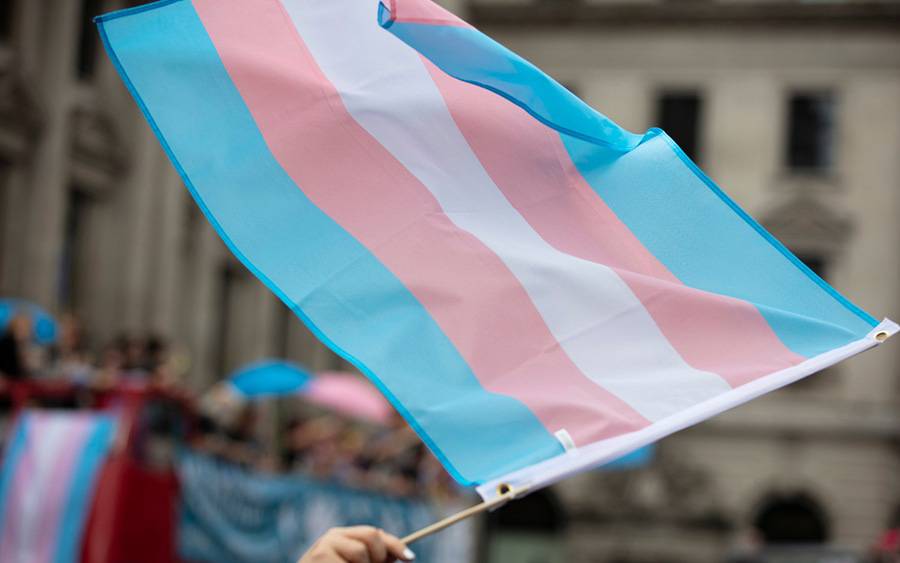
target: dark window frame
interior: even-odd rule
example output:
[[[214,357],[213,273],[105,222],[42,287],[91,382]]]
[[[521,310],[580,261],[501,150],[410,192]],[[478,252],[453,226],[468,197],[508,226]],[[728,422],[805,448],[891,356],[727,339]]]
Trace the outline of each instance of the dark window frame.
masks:
[[[703,157],[704,94],[700,88],[666,88],[658,90],[655,101],[655,122],[657,126],[665,131],[693,161],[699,163]]]
[[[793,173],[805,173],[820,174],[832,171],[836,160],[837,118],[837,97],[834,91],[827,89],[813,89],[795,89],[787,95],[786,105],[784,164],[787,170]]]
[[[3,0],[0,3],[0,44],[8,43],[12,40],[14,27],[14,21],[16,17],[17,9],[17,0]]]
[[[95,74],[100,49],[98,33],[92,19],[101,13],[103,6],[103,0],[80,0],[80,27],[77,51],[76,72],[78,79],[86,81],[92,79]]]
[[[813,496],[804,492],[796,492],[787,494],[771,494],[758,508],[754,517],[754,526],[759,532],[766,545],[796,545],[825,544],[832,539],[832,519],[825,507]]]
[[[88,265],[87,257],[83,254],[84,248],[84,233],[86,217],[95,201],[89,192],[76,184],[69,187],[67,194],[64,222],[64,243],[59,260],[59,266],[57,282],[57,295],[59,303],[67,310],[78,311],[85,304],[81,302],[85,289],[84,278]]]
[[[831,256],[824,252],[806,251],[808,252],[794,251],[795,256],[811,270],[824,280],[828,280],[832,264]]]

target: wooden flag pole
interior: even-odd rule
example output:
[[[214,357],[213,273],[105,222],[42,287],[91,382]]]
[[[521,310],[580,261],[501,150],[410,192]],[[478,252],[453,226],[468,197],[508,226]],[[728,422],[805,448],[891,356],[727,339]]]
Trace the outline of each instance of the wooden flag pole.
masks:
[[[507,485],[502,485],[497,489],[502,492],[498,497],[471,507],[457,513],[406,536],[401,541],[407,545],[438,532],[463,520],[483,512],[495,509],[520,496],[526,492],[527,488],[522,488],[514,490]]]

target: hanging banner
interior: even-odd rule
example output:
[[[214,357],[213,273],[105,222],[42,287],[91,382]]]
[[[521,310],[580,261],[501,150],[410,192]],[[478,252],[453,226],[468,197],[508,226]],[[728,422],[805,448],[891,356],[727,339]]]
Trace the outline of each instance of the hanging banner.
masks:
[[[231,464],[186,451],[178,461],[182,500],[178,543],[180,557],[191,561],[217,563],[294,563],[313,542],[330,528],[337,526],[368,525],[375,526],[397,535],[408,533],[429,524],[444,514],[421,501],[392,497],[321,482],[302,476],[275,476],[253,473]],[[416,543],[417,561],[428,563],[464,563],[471,560],[474,536],[473,522],[464,522],[445,533]],[[453,512],[458,507],[450,505],[445,512]]]

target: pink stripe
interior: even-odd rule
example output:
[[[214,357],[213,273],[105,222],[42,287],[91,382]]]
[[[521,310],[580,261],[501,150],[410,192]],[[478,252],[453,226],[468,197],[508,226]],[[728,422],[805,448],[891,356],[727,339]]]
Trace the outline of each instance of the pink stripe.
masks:
[[[486,90],[452,78],[425,59],[427,65],[458,126],[490,176],[518,211],[545,240],[563,252],[609,266],[621,277],[649,312],[662,332],[685,361],[695,369],[716,373],[735,387],[767,374],[796,364],[806,359],[788,350],[756,308],[750,303],[686,286],[649,252],[588,184],[574,166],[558,135],[513,104]]]
[[[390,20],[400,22],[450,26],[471,28],[469,24],[448,11],[429,0],[389,0],[389,7],[391,15]]]
[[[39,491],[40,496],[39,515],[35,515],[33,520],[26,520],[23,512],[27,497],[36,493],[35,488],[45,484],[33,482],[34,475],[39,471],[36,447],[36,443],[44,435],[54,415],[43,413],[32,413],[25,449],[14,474],[4,519],[5,525],[0,538],[0,561],[15,561],[18,554],[15,549],[23,547],[22,542],[30,540],[20,535],[28,531],[21,528],[27,524],[37,526],[38,534],[31,546],[37,550],[28,553],[37,555],[31,560],[36,563],[51,561],[55,550],[61,515],[66,499],[66,493],[69,489],[75,460],[84,443],[90,428],[89,418],[83,416],[73,417],[67,428],[67,438],[63,441],[64,447],[50,460],[54,465],[46,489]]]
[[[274,0],[233,1],[197,0],[193,2],[229,73],[251,111],[275,158],[318,207],[338,222],[384,263],[422,303],[471,367],[485,389],[516,398],[529,407],[550,432],[565,428],[580,445],[646,426],[649,422],[620,400],[586,378],[561,349],[521,285],[495,254],[471,235],[454,227],[428,190],[349,115],[337,91],[319,69],[279,3]]]

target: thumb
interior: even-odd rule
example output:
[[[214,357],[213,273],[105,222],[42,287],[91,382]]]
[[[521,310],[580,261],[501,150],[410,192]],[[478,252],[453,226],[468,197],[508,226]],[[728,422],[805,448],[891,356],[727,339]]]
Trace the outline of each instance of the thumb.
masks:
[[[415,554],[398,538],[384,531],[380,531],[382,539],[388,550],[393,556],[403,561],[411,561],[415,559]]]

